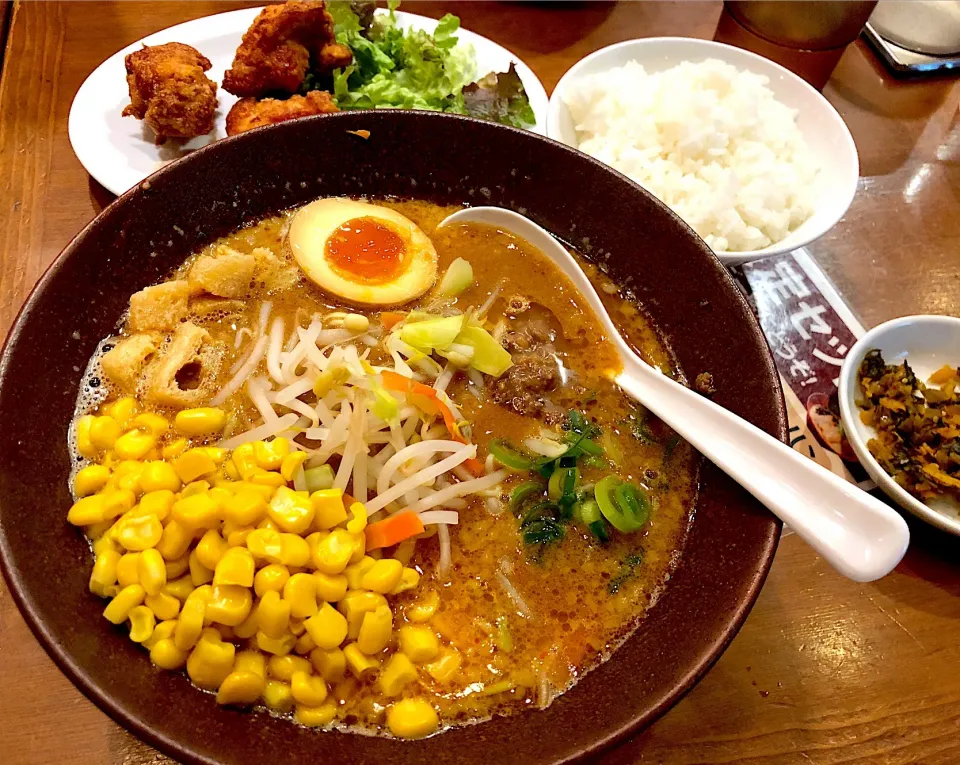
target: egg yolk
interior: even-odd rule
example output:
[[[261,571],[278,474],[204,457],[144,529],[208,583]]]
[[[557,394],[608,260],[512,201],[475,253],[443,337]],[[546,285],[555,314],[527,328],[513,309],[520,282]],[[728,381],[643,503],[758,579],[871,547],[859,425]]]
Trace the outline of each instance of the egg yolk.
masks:
[[[380,284],[394,280],[404,269],[405,241],[398,233],[373,217],[361,217],[349,220],[340,225],[328,238],[325,245],[325,257],[332,267],[343,276],[356,282],[371,284]]]

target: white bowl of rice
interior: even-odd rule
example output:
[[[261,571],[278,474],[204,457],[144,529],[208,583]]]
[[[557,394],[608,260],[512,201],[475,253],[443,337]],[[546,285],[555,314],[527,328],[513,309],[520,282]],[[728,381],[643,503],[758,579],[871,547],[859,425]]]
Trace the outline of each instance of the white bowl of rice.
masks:
[[[849,131],[839,114],[820,93],[786,68],[748,51],[711,41],[688,38],[648,38],[623,42],[600,50],[579,61],[562,77],[550,99],[547,118],[547,135],[588,154],[619,170],[665,202],[707,242],[724,264],[730,266],[798,249],[825,234],[844,216],[855,194],[859,173],[857,150]]]

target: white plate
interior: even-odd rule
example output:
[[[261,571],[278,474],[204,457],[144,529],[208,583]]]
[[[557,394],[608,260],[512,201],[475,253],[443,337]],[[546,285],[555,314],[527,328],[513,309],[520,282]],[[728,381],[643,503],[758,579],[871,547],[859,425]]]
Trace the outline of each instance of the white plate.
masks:
[[[664,37],[630,40],[601,49],[581,60],[565,73],[554,90],[549,102],[547,136],[577,148],[578,144],[574,123],[563,100],[564,89],[584,76],[601,73],[632,61],[640,63],[648,73],[662,71],[686,61],[697,62],[709,59],[719,59],[740,69],[766,76],[769,80],[768,86],[779,101],[798,111],[797,124],[820,168],[814,196],[818,201],[813,214],[784,239],[761,250],[717,253],[717,257],[728,267],[797,249],[810,243],[826,233],[842,218],[853,200],[859,177],[858,153],[850,132],[840,115],[824,97],[798,76],[768,59],[739,48],[711,41],[689,38]]]
[[[69,117],[68,134],[74,151],[83,166],[102,185],[115,194],[121,194],[169,162],[225,136],[225,116],[237,98],[218,87],[219,106],[213,132],[186,142],[171,140],[157,147],[154,143],[152,131],[141,121],[131,117],[121,117],[122,110],[129,102],[124,63],[125,56],[143,46],[177,41],[193,46],[211,61],[212,67],[206,74],[219,84],[226,69],[230,66],[242,36],[262,8],[250,8],[205,17],[168,28],[133,43],[104,61],[82,84],[73,101]],[[477,34],[461,29],[458,33],[458,40],[472,45],[475,51],[478,77],[493,71],[506,71],[513,62],[525,88],[536,118],[533,132],[545,133],[547,94],[533,71],[508,50]],[[437,20],[397,11],[399,26],[434,31]]]
[[[941,498],[925,503],[914,497],[892,479],[870,452],[866,443],[877,435],[875,430],[861,421],[858,403],[864,398],[857,378],[860,365],[869,350],[879,349],[886,364],[895,366],[907,360],[918,379],[925,383],[933,373],[945,365],[956,366],[960,360],[960,319],[948,316],[932,315],[915,315],[892,320],[875,327],[858,340],[845,357],[839,380],[839,402],[844,430],[860,462],[874,480],[889,497],[916,516],[941,529],[960,536],[960,504],[951,498]]]

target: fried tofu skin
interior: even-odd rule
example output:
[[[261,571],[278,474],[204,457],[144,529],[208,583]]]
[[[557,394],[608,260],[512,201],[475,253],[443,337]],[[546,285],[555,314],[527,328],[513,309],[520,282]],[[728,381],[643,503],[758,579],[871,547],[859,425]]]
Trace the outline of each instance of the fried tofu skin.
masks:
[[[321,72],[348,65],[353,60],[349,49],[335,42],[332,19],[323,2],[305,2],[294,0],[278,5],[271,5],[264,8],[244,34],[231,67],[224,75],[223,86],[225,90],[242,98],[259,96],[276,91],[294,93],[299,89],[310,66],[312,55],[314,68]]]
[[[317,114],[333,113],[339,111],[329,93],[324,91],[312,91],[304,96],[295,95],[285,100],[265,99],[258,101],[252,98],[244,98],[234,104],[226,118],[226,127],[227,135],[234,135],[258,127]]]
[[[217,85],[204,74],[211,66],[210,61],[193,48],[185,44],[173,42],[155,46],[147,46],[126,56],[125,65],[131,103],[122,112],[123,116],[132,116],[145,121],[155,134],[157,145],[169,138],[187,139],[206,134],[213,129],[217,100]]]

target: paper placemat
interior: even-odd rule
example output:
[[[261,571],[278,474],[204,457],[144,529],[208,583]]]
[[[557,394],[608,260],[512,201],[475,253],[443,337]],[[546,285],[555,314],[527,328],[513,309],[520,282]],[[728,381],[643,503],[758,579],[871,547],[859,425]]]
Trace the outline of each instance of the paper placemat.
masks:
[[[744,264],[731,270],[755,312],[771,349],[780,376],[788,412],[790,443],[792,447],[838,475],[866,490],[875,488],[843,434],[838,407],[838,376],[846,354],[865,330],[851,310],[804,247],[794,252]]]

